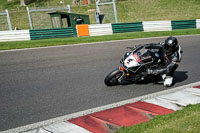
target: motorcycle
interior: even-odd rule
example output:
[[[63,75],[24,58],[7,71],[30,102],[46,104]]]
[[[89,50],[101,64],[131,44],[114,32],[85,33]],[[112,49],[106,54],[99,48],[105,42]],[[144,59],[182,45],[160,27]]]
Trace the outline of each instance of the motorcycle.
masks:
[[[151,78],[152,75],[148,75],[147,73],[147,69],[150,68],[152,69],[157,68],[165,67],[166,63],[167,65],[167,60],[165,54],[158,50],[156,50],[146,49],[144,45],[138,45],[140,46],[128,47],[126,48],[131,50],[130,52],[126,52],[120,62],[122,65],[118,68],[114,70],[105,77],[104,82],[107,86],[112,86],[117,85],[130,83],[143,81],[149,79],[147,78]]]

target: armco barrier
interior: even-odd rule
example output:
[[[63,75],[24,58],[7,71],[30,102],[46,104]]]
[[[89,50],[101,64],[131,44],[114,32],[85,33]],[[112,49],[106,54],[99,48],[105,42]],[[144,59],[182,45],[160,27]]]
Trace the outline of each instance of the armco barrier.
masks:
[[[18,30],[14,31],[0,31],[0,42],[13,41],[17,41],[30,40],[30,35],[29,30]]]
[[[145,31],[143,32],[160,31],[169,31],[179,29],[186,29],[195,28],[200,29],[200,19],[195,19],[197,20],[188,20],[158,21],[146,21],[140,22],[126,23],[106,24],[101,24],[87,25],[86,29],[88,34],[84,34],[86,33],[84,29],[80,30],[77,27],[81,27],[83,26],[78,24],[76,28],[69,27],[67,28],[46,29],[35,30],[31,30],[7,31],[0,31],[0,42],[7,41],[11,41],[32,40],[43,39],[52,38],[73,37],[73,36],[77,37],[86,36],[92,36],[111,35],[117,33],[134,32]]]
[[[76,36],[75,35],[75,34],[72,27],[68,27],[70,28],[64,28],[48,29],[32,30],[30,30],[30,34],[31,40],[43,39],[54,38],[70,37]]]
[[[95,36],[108,35],[112,35],[113,33],[112,29],[112,25],[110,24],[96,24],[94,25],[89,25],[89,30],[90,36]]]
[[[112,24],[113,33],[119,33],[130,32],[143,31],[143,26],[142,22],[135,22],[133,23],[122,23]]]
[[[200,19],[196,19],[196,28],[199,29],[200,29]]]
[[[159,31],[171,31],[172,29],[171,25],[171,21],[143,21],[143,26],[144,32]]]
[[[171,21],[172,26],[172,30],[181,29],[185,29],[196,28],[196,20],[178,20],[174,21]]]

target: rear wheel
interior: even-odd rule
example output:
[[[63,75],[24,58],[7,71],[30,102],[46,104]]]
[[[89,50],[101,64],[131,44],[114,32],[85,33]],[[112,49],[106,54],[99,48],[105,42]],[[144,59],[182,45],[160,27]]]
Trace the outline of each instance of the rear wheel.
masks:
[[[119,84],[118,80],[122,75],[123,74],[119,69],[115,69],[115,70],[108,74],[104,80],[104,83],[108,86],[113,86]]]

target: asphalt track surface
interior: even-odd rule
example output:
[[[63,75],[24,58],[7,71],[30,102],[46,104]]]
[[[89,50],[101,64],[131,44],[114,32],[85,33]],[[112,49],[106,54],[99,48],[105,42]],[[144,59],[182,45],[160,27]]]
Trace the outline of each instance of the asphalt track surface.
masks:
[[[150,39],[143,39],[108,42],[93,44],[60,47],[36,49],[14,51],[0,52],[0,131],[1,131],[41,121],[93,108],[148,94],[172,88],[165,88],[163,85],[150,83],[146,84],[133,84],[120,86],[108,87],[104,85],[104,79],[107,74],[120,65],[119,61],[123,55],[127,51],[126,47],[136,44],[140,44],[154,42],[159,42],[164,40],[164,38],[152,38]],[[199,81],[200,79],[200,51],[200,36],[183,36],[178,38],[179,42],[183,50],[183,58],[181,63],[175,74],[175,83],[173,87],[175,87]]]

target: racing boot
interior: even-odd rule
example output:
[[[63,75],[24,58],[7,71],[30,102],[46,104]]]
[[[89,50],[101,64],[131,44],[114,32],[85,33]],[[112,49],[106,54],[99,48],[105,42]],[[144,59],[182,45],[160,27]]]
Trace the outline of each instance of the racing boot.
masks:
[[[169,76],[166,76],[164,80],[164,85],[165,87],[169,87],[172,86],[173,82],[173,77]]]

